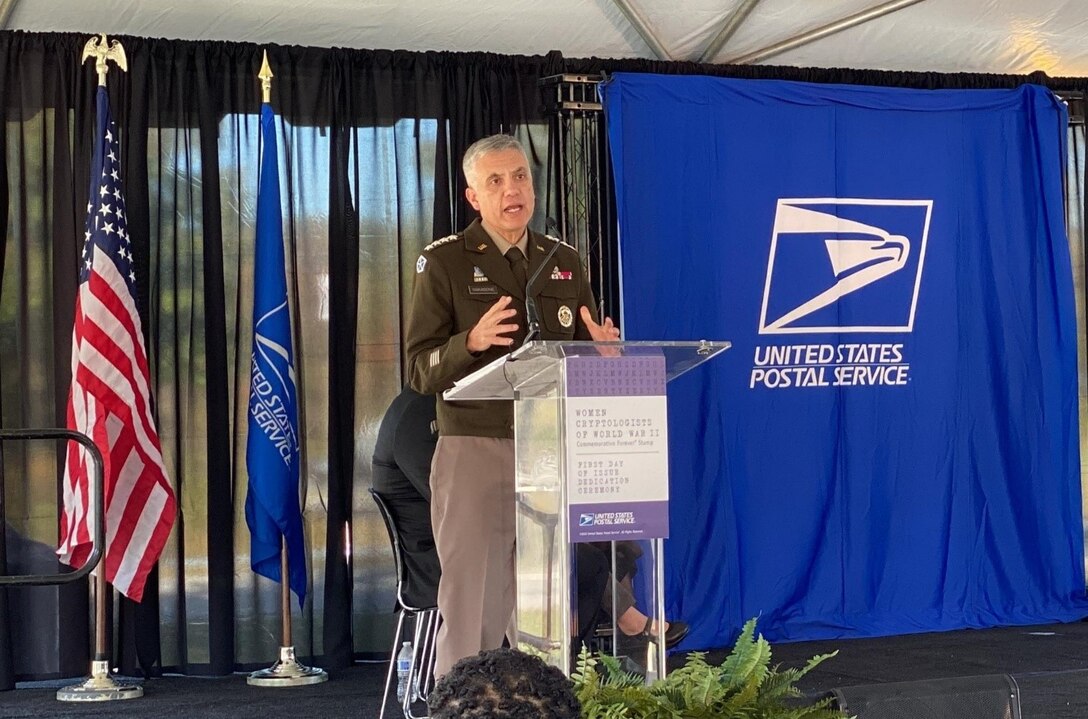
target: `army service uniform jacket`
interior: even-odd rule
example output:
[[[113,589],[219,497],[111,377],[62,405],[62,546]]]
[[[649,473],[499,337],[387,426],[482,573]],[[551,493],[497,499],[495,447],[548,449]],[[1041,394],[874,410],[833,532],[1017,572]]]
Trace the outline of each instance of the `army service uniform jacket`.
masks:
[[[407,330],[406,347],[410,387],[423,394],[437,394],[453,386],[454,382],[520,346],[526,334],[525,287],[519,286],[508,263],[478,219],[462,232],[436,241],[427,246],[417,260],[414,290]],[[580,317],[580,306],[587,306],[597,322],[591,288],[576,250],[563,242],[530,287],[540,316],[540,340],[591,340],[591,336]],[[512,401],[468,401],[448,402],[438,395],[437,418],[440,435],[513,438],[513,412]],[[518,324],[518,331],[507,335],[515,339],[511,347],[495,346],[475,355],[466,348],[467,335],[485,313],[504,295],[511,295],[517,316],[505,322]],[[528,278],[532,278],[557,239],[528,231]]]

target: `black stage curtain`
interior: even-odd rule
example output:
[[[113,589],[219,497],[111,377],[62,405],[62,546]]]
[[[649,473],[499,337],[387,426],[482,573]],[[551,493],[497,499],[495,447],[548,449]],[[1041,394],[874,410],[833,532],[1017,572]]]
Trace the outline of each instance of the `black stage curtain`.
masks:
[[[299,653],[333,669],[388,650],[393,592],[392,564],[383,527],[365,492],[373,441],[383,410],[401,386],[401,329],[416,256],[423,245],[467,223],[458,159],[469,142],[488,131],[513,131],[534,146],[542,134],[536,78],[561,71],[561,58],[346,50],[269,46],[274,105],[282,125],[280,155],[301,406],[304,501],[312,587],[292,637]],[[246,415],[257,156],[258,71],[263,47],[240,43],[174,41],[121,37],[130,71],[109,73],[111,105],[121,133],[130,233],[137,239],[138,303],[145,331],[164,457],[179,497],[179,520],[142,604],[113,599],[117,630],[113,649],[122,670],[149,673],[165,668],[211,675],[267,665],[279,655],[278,587],[250,573],[244,520]],[[5,122],[0,125],[0,264],[0,427],[63,427],[69,382],[72,315],[93,129],[94,68],[78,64],[86,35],[0,32],[0,86]],[[0,659],[14,648],[15,666],[0,660],[8,679],[81,674],[88,669],[88,602],[86,583],[76,587],[11,589],[11,605],[0,617]],[[61,456],[57,448],[9,445],[2,454],[10,572],[25,571],[31,558],[52,572]]]
[[[121,37],[130,71],[109,71],[109,94],[120,131],[130,233],[135,239],[139,307],[146,337],[164,459],[178,493],[179,519],[142,604],[112,598],[115,658],[124,671],[220,674],[269,665],[279,654],[279,589],[250,572],[244,505],[251,304],[261,50],[267,49],[274,74],[272,103],[279,117],[281,178],[301,415],[303,504],[311,585],[304,608],[295,610],[294,643],[302,657],[335,669],[359,657],[388,655],[395,581],[385,530],[367,495],[370,456],[381,415],[403,380],[401,333],[419,248],[468,224],[460,158],[470,142],[490,132],[511,131],[526,143],[537,173],[538,213],[533,226],[544,227],[548,143],[537,80],[561,72],[674,72],[927,87],[1005,87],[1034,79],[1057,89],[1080,89],[1082,81],[1000,76],[886,73],[562,58],[558,53],[538,57],[329,49]],[[69,381],[72,320],[94,120],[95,72],[78,61],[88,35],[0,32],[0,317],[0,428],[64,426]],[[13,589],[0,594],[0,690],[18,679],[79,675],[88,671],[90,626],[87,585]],[[6,525],[0,555],[9,573],[53,572],[62,448],[8,443],[0,455],[0,487]]]

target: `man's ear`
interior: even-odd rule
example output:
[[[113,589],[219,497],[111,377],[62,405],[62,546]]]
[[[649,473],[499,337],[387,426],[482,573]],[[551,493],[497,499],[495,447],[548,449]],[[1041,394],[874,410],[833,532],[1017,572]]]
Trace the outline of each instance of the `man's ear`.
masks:
[[[465,196],[470,205],[477,211],[480,209],[476,191],[471,187],[466,187],[465,192]]]

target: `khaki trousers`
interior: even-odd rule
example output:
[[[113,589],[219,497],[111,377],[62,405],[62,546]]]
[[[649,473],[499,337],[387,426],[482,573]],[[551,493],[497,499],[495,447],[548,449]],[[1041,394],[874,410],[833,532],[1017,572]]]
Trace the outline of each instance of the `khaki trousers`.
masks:
[[[515,550],[514,441],[509,439],[461,436],[439,437],[432,463],[430,481],[432,497],[431,514],[434,536],[442,572],[438,592],[438,605],[443,621],[437,639],[435,677],[443,675],[461,658],[473,656],[481,650],[499,648],[512,620],[515,598]]]

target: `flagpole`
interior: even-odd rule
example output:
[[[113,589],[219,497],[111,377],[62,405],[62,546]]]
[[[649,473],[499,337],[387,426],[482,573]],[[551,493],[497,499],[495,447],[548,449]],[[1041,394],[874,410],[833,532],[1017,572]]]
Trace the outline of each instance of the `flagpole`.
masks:
[[[281,687],[300,686],[325,682],[328,678],[328,673],[318,667],[309,667],[298,662],[292,640],[292,622],[290,604],[290,588],[288,580],[289,572],[287,547],[285,539],[281,545],[281,624],[282,634],[279,660],[268,668],[252,672],[247,679],[247,684],[264,687]]]
[[[282,633],[281,646],[290,646],[292,643],[292,621],[290,603],[290,588],[287,579],[289,575],[288,552],[286,541],[283,541],[281,551],[281,601]]]
[[[247,684],[264,687],[285,687],[309,685],[328,681],[328,675],[322,668],[305,666],[297,661],[292,639],[292,624],[290,595],[288,543],[285,537],[281,538],[280,555],[281,617],[282,634],[279,660],[268,668],[251,673],[247,679]],[[271,82],[273,76],[265,50],[261,69],[258,75],[262,88],[262,104],[271,105]],[[262,151],[268,151],[266,146]]]
[[[58,689],[56,696],[59,701],[71,702],[112,701],[143,697],[143,686],[131,681],[119,682],[110,675],[107,627],[107,586],[105,560],[106,547],[102,546],[103,559],[95,572],[95,654],[91,667],[90,677],[82,683]],[[106,76],[109,68],[107,62],[112,60],[122,71],[127,71],[127,60],[124,50],[119,41],[109,42],[105,34],[88,39],[82,54],[81,63],[94,57],[99,87],[106,87]],[[105,523],[105,512],[101,512],[101,521]],[[100,529],[97,535],[104,538],[105,534]],[[95,501],[105,501],[103,495]]]

